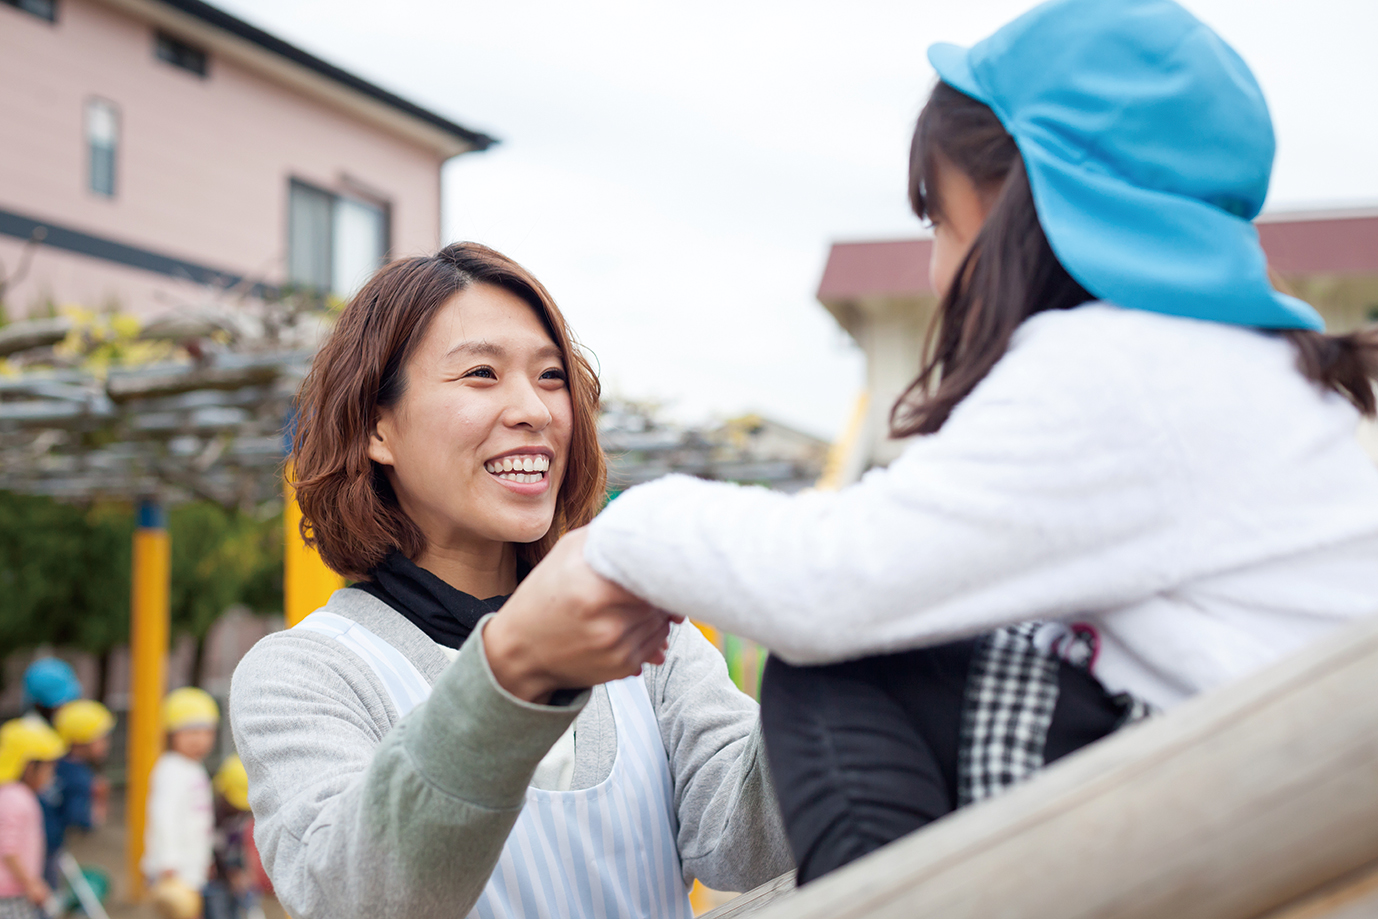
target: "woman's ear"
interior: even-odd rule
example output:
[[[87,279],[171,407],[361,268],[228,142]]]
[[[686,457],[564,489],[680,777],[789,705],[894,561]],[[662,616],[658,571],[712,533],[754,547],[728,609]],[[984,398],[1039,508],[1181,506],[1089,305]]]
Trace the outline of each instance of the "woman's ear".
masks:
[[[392,413],[384,410],[379,412],[369,436],[367,448],[367,453],[370,459],[382,465],[391,466],[395,465],[395,459],[391,448],[395,435]]]

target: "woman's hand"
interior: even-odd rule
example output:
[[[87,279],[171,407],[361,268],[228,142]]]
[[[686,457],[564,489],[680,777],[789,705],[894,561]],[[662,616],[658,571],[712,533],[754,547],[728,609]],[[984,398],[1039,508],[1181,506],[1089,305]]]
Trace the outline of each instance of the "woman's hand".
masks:
[[[670,623],[683,619],[658,610],[593,572],[584,561],[583,550],[586,533],[583,529],[569,532],[525,579],[497,615],[486,624],[482,637],[489,665],[499,684],[514,695],[529,702],[544,703],[556,689],[585,687],[641,673],[642,665],[663,663]]]

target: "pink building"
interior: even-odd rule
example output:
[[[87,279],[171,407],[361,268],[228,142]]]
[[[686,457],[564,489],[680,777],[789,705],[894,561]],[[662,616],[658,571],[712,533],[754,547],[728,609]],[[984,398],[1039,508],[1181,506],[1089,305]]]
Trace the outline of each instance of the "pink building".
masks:
[[[256,289],[288,284],[348,295],[384,257],[432,251],[440,242],[440,167],[449,157],[487,148],[494,140],[354,76],[199,0],[0,0],[0,286],[0,297],[11,319],[70,302],[94,308],[113,303],[144,316],[215,297],[215,288]]]

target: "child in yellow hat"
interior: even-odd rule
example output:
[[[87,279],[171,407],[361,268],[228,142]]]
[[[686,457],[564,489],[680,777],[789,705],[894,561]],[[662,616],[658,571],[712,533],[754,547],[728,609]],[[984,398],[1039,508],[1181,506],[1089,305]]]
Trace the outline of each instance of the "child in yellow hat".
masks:
[[[94,700],[80,699],[63,704],[53,715],[53,728],[68,747],[68,754],[57,762],[54,780],[40,798],[43,806],[47,844],[45,879],[51,886],[56,886],[58,874],[55,858],[65,842],[67,829],[74,826],[88,831],[104,822],[108,796],[108,782],[98,773],[109,751],[111,733],[116,719],[105,706]]]
[[[205,890],[205,919],[214,919],[218,917],[261,916],[263,912],[258,905],[262,892],[259,880],[262,870],[252,843],[253,821],[248,799],[248,779],[246,770],[239,756],[233,753],[225,758],[214,776],[216,826],[214,854],[215,876]]]
[[[7,722],[0,729],[0,916],[34,914],[53,894],[43,877],[45,842],[42,813],[38,795],[52,780],[56,762],[66,751],[66,746],[58,734],[38,717],[25,717]]]
[[[170,692],[163,702],[163,722],[167,735],[167,749],[156,763],[151,777],[142,871],[153,884],[155,904],[171,898],[162,895],[175,887],[182,900],[188,890],[199,896],[208,883],[211,868],[214,826],[213,797],[210,779],[203,763],[214,747],[220,715],[216,701],[207,693],[195,687],[184,687]]]

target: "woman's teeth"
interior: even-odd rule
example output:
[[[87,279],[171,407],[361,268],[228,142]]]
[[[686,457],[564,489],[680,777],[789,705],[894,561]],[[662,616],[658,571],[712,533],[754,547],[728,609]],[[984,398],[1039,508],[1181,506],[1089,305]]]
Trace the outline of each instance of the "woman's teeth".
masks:
[[[486,471],[502,479],[518,483],[530,484],[541,481],[549,469],[550,461],[546,455],[514,455],[491,461],[485,464]]]

